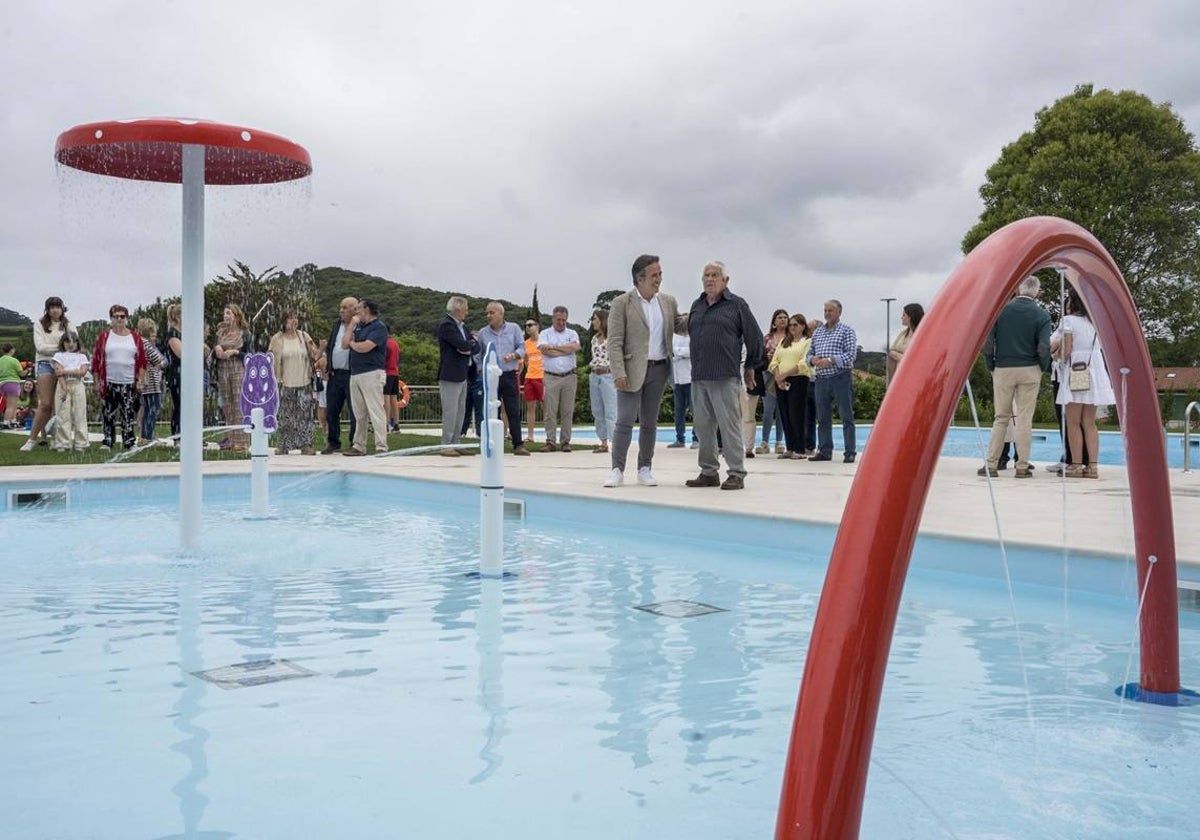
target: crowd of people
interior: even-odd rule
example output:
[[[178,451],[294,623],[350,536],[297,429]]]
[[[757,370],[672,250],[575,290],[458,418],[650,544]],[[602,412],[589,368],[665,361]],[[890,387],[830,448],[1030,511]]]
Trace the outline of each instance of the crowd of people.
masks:
[[[762,329],[744,299],[730,290],[730,274],[719,260],[703,266],[700,294],[684,308],[661,288],[663,273],[659,256],[644,254],[633,261],[631,288],[591,314],[586,373],[597,442],[591,451],[610,456],[605,488],[624,485],[635,426],[638,440],[634,471],[639,485],[658,485],[652,470],[661,402],[668,384],[673,388],[675,439],[668,447],[696,449],[699,472],[686,486],[742,489],[747,476],[745,460],[774,453],[779,459],[829,461],[834,458],[833,412],[841,419],[842,462],[854,464],[858,451],[853,401],[857,337],[837,299],[824,301],[821,319],[777,308]],[[86,383],[91,382],[99,399],[103,449],[153,442],[165,394],[172,396],[171,440],[179,434],[180,365],[184,353],[180,305],[168,306],[166,338],[160,344],[157,325],[144,317],[132,328],[128,308],[114,303],[89,355],[82,346],[61,298],[50,297],[33,329],[36,358],[29,378],[9,345],[0,345],[0,397],[5,398],[4,426],[12,427],[23,389],[36,392],[36,407],[22,451],[28,452],[52,430],[52,449],[81,451],[89,446]],[[1037,300],[1041,283],[1030,275],[1000,314],[984,345],[984,357],[992,374],[996,411],[982,476],[997,476],[1012,458],[1018,479],[1033,476],[1029,458],[1033,415],[1043,373],[1050,371],[1064,444],[1063,458],[1049,468],[1070,477],[1097,478],[1097,409],[1115,401],[1095,328],[1077,291],[1069,290],[1057,330]],[[469,301],[455,294],[436,330],[444,458],[475,454],[462,442],[472,428],[477,436],[485,416],[481,371],[488,346],[495,346],[501,413],[516,456],[529,456],[539,407],[545,436],[540,452],[571,452],[582,340],[568,324],[568,308],[556,305],[547,328],[531,317],[518,327],[497,300],[486,304],[484,325],[468,329]],[[388,432],[398,429],[400,348],[373,299],[346,297],[327,338],[319,342],[299,327],[299,313],[290,310],[268,344],[278,391],[276,453],[313,455],[316,424],[326,427],[324,454],[367,455],[370,433],[376,454],[388,452]],[[227,429],[222,449],[244,450],[247,444],[240,401],[246,358],[253,350],[252,331],[240,306],[228,304],[211,340],[205,327],[204,358],[205,388],[214,387]],[[889,376],[898,372],[925,313],[919,304],[909,303],[901,311],[901,326],[886,354]],[[348,437],[343,444],[342,413],[348,414]],[[756,417],[762,400],[761,435]]]

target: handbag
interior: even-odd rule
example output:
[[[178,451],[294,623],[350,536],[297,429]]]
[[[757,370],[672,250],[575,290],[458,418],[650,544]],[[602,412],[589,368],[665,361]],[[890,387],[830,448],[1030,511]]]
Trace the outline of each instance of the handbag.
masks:
[[[1073,362],[1070,368],[1068,380],[1068,386],[1070,391],[1075,392],[1081,392],[1090,390],[1092,386],[1090,372],[1090,361],[1092,353],[1094,350],[1096,336],[1093,334],[1093,339],[1092,346],[1089,351],[1089,360],[1084,362]]]

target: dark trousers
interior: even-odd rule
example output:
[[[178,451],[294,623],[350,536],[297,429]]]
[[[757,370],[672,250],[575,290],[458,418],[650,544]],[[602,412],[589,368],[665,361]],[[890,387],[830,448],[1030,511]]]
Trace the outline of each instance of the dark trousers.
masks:
[[[676,437],[678,443],[685,443],[686,431],[686,411],[692,404],[690,383],[674,384],[673,389],[674,413]],[[697,440],[694,427],[692,437],[693,443]]]
[[[803,425],[804,435],[804,450],[809,451],[815,450],[817,441],[816,428],[815,386],[811,378],[807,378],[808,384],[806,388],[806,407],[805,420]]]
[[[789,377],[787,381],[790,387],[777,393],[777,406],[779,407],[781,423],[788,452],[802,452],[804,448],[804,438],[807,415],[809,383],[809,377],[803,376]]]
[[[510,434],[514,448],[522,446],[523,441],[522,434],[521,402],[516,371],[506,371],[501,373],[498,383],[498,394],[507,417]]]
[[[177,373],[174,377],[169,378],[166,382],[172,401],[172,412],[170,422],[170,432],[171,436],[178,436],[180,433],[180,425],[182,413],[181,408],[181,382]]]
[[[356,429],[356,420],[350,406],[350,374],[348,370],[334,370],[326,383],[326,402],[327,444],[332,448],[341,448],[341,427],[340,416],[345,407],[349,416],[349,440],[353,440]]]
[[[817,377],[815,381],[815,395],[818,429],[818,449],[820,453],[828,455],[832,452],[832,403],[836,401],[843,428],[843,452],[847,455],[856,455],[856,430],[853,414],[853,384],[850,370],[845,369],[831,375]]]
[[[476,436],[480,436],[480,426],[484,416],[484,398],[482,376],[477,376],[468,383],[468,390],[463,424],[459,436],[466,434],[467,430],[473,426]]]

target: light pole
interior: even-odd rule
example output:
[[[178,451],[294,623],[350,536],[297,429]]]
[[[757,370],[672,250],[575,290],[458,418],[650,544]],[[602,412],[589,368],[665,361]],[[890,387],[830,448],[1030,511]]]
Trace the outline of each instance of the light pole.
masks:
[[[884,333],[885,347],[885,390],[890,384],[890,379],[888,361],[888,357],[890,353],[890,343],[888,340],[888,334],[891,324],[890,307],[892,302],[897,299],[894,297],[879,298],[881,302],[885,302],[885,329]]]

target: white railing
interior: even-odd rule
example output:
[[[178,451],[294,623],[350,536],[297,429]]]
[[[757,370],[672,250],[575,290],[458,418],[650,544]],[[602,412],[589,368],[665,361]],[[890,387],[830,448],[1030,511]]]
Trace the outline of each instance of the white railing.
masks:
[[[1194,410],[1197,414],[1198,419],[1200,419],[1200,402],[1192,401],[1185,408],[1183,419],[1184,426],[1183,439],[1183,471],[1187,473],[1191,472],[1190,467],[1190,459],[1191,433],[1190,416]]]

